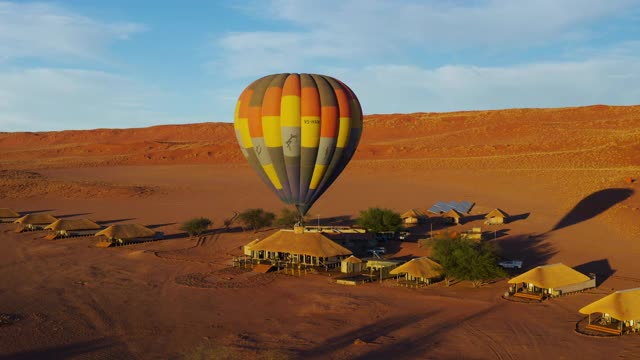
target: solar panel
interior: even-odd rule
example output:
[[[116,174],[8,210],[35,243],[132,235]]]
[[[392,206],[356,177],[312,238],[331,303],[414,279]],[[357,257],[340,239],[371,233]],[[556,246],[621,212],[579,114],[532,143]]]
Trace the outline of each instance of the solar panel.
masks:
[[[429,212],[436,213],[442,213],[447,212],[452,209],[454,209],[461,213],[468,213],[475,204],[475,203],[467,201],[462,201],[458,202],[454,201],[448,202],[437,201],[432,207],[428,209]]]

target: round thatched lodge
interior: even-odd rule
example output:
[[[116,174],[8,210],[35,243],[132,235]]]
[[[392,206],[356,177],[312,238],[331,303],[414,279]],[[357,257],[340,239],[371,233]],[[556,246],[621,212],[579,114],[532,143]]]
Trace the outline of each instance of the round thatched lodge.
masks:
[[[14,223],[20,224],[16,230],[16,232],[28,231],[35,230],[43,230],[45,226],[46,226],[58,220],[58,219],[48,214],[28,214],[14,221]]]
[[[615,335],[631,332],[640,332],[640,288],[629,289],[617,291],[580,309],[579,312],[589,316],[587,329]]]
[[[156,239],[156,232],[144,226],[137,224],[115,224],[117,225],[112,225],[96,233],[95,236],[100,236],[102,237],[101,241],[96,245],[99,247],[107,247],[113,245],[120,245],[128,243],[148,241]]]
[[[410,282],[416,284],[428,285],[434,281],[442,277],[443,273],[443,269],[440,264],[426,257],[419,257],[411,260],[397,267],[390,271],[390,274],[395,275],[404,275],[406,283]]]
[[[539,266],[509,280],[508,283],[512,285],[509,290],[509,294],[517,297],[538,300],[542,300],[548,297],[554,297],[580,291],[591,288],[595,288],[596,284],[596,279],[594,273],[589,276],[585,275],[561,263]]]
[[[281,230],[262,240],[255,240],[248,244],[249,249],[245,248],[245,252],[254,260],[260,261],[265,260],[269,260],[273,263],[281,261],[293,264],[316,266],[335,267],[340,266],[341,260],[351,255],[351,251],[335,242],[324,235],[320,232],[306,232],[298,230]]]

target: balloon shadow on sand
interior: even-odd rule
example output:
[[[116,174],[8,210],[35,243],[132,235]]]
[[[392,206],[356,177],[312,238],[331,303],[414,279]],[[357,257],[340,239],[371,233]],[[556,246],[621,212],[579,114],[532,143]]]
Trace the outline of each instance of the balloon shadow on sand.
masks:
[[[613,188],[609,189],[606,189],[595,192],[586,197],[576,204],[573,209],[562,218],[550,231],[553,231],[565,228],[590,219],[602,213],[617,204],[627,199],[633,195],[634,191],[630,189],[620,188]]]

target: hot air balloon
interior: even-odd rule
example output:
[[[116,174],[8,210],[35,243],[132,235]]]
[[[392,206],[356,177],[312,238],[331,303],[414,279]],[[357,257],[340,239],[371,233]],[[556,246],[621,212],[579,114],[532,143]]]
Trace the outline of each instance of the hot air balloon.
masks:
[[[234,119],[234,129],[242,152],[249,163],[261,178],[284,203],[295,205],[301,216],[305,215],[314,202],[324,193],[340,174],[354,154],[362,133],[362,111],[359,101],[351,89],[339,80],[326,75],[284,73],[265,76],[255,81],[244,90],[237,101]]]

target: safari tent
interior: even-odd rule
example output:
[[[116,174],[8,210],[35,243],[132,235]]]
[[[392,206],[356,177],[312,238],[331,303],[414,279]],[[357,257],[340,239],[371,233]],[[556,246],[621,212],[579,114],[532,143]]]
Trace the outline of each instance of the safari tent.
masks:
[[[352,255],[347,258],[343,259],[341,262],[341,272],[344,273],[358,273],[362,271],[364,267],[364,264],[362,260]]]
[[[0,222],[12,222],[19,218],[20,218],[20,214],[13,210],[9,208],[0,208]]]
[[[410,260],[406,263],[401,265],[390,271],[390,275],[404,275],[407,281],[413,281],[417,283],[429,284],[434,280],[440,278],[443,274],[443,270],[440,264],[426,257],[421,257]]]
[[[144,226],[137,224],[118,224],[107,227],[107,228],[96,233],[95,236],[101,236],[107,239],[106,244],[122,244],[126,243],[152,240],[156,237],[156,232]]]
[[[640,332],[640,288],[629,289],[617,291],[602,298],[580,309],[579,312],[589,316],[587,329],[618,335],[624,332]],[[599,318],[591,317],[595,313],[601,314]]]
[[[587,276],[561,263],[539,266],[509,280],[508,283],[514,284],[510,292],[519,297],[541,300],[547,297],[553,297],[580,291],[591,288],[595,288],[596,284],[595,275]]]
[[[503,224],[508,222],[508,216],[505,212],[501,210],[496,208],[490,212],[485,216],[485,224],[492,225]]]
[[[28,214],[14,221],[14,223],[20,224],[16,230],[16,232],[26,231],[33,230],[42,230],[45,226],[54,222],[58,219],[48,214]]]
[[[94,234],[103,227],[88,219],[60,219],[45,227],[45,230],[51,230],[52,234],[48,235],[47,238],[52,239],[63,237],[96,235]]]
[[[418,209],[411,209],[400,215],[404,224],[417,224],[422,223],[428,219],[428,215],[423,211]]]
[[[268,237],[251,245],[252,255],[253,259],[262,260],[286,261],[297,264],[320,266],[331,266],[339,264],[342,259],[352,254],[352,252],[344,247],[338,244],[319,232],[302,232],[296,233],[291,230],[281,230]]]
[[[445,223],[456,224],[460,224],[463,217],[463,214],[458,211],[454,209],[450,209],[450,210],[446,212],[443,216]]]

